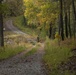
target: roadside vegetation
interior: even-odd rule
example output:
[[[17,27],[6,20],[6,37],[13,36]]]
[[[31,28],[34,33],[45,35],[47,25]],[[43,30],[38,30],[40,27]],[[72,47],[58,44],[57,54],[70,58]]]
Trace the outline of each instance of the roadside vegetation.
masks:
[[[67,40],[60,43],[60,46],[58,45],[57,40],[53,40],[53,41],[47,38],[45,45],[45,54],[43,58],[45,65],[46,69],[47,67],[47,73],[48,71],[49,75],[76,75],[72,73],[74,72],[71,73],[71,70],[70,70],[67,68],[67,69],[63,67],[67,67],[68,67],[70,62],[68,63],[67,62],[70,60],[68,59],[74,55],[72,52],[72,49],[76,47],[76,43],[75,40],[67,39]],[[71,66],[71,69],[72,69],[73,66]],[[65,64],[66,62],[67,64]]]
[[[19,46],[6,46],[2,48],[0,46],[0,60],[3,60],[9,58],[18,54],[19,53],[23,52],[25,49],[25,47]]]
[[[25,36],[20,35],[22,34],[16,34],[10,31],[5,31],[4,34],[4,42],[5,46],[4,47],[0,47],[0,60],[2,60],[7,59],[20,53],[24,51],[24,50],[28,50],[27,49],[32,47],[34,45],[32,43],[28,42],[26,38],[25,37]],[[26,37],[29,38],[29,36]]]
[[[23,58],[29,56],[30,56],[36,53],[39,48],[41,45],[40,43],[37,43],[32,49],[23,56]]]

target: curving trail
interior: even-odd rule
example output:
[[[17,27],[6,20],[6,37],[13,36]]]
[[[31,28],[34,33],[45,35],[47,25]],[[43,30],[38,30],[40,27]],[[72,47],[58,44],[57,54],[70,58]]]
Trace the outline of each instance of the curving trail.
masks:
[[[35,42],[36,43],[37,42],[36,38],[34,38],[30,35],[23,32],[13,25],[13,24],[12,20],[8,20],[7,22],[6,20],[5,27],[6,31],[11,31],[16,34],[19,35],[24,36],[25,39],[30,42]],[[9,36],[4,36],[7,37]]]
[[[13,26],[13,24],[12,20],[8,20],[8,22],[7,20],[5,24],[6,30],[9,30],[15,33],[20,34],[29,35],[19,30],[17,27]]]
[[[45,52],[44,51],[44,44],[41,44],[41,45],[35,54],[29,56],[25,58],[22,58],[22,56],[24,56],[27,52],[31,50],[32,49],[26,50],[23,52],[11,58],[1,61],[0,62],[0,75],[46,75],[46,71],[44,65],[42,61],[43,56]],[[14,32],[15,33],[25,35],[29,35],[22,32],[12,25],[12,20],[8,20],[10,21],[7,21],[6,26],[7,24],[8,29]]]

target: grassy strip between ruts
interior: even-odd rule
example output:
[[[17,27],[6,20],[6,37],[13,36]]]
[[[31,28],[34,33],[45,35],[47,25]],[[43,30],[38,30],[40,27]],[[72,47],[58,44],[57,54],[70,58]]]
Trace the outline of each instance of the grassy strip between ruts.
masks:
[[[19,46],[14,46],[16,47],[11,46],[9,47],[0,48],[0,60],[3,60],[11,57],[19,53],[20,53],[25,50],[25,47]]]
[[[37,45],[34,47],[21,58],[24,58],[28,56],[32,55],[38,51],[36,50],[40,47]]]
[[[37,52],[37,51],[41,45],[41,43],[38,43],[34,46],[36,47],[34,47],[28,52],[23,56],[23,58],[28,56],[32,55]]]
[[[45,54],[43,58],[45,65],[46,68],[49,74],[48,75],[75,75],[73,73],[71,74],[70,71],[67,70],[63,71],[59,69],[58,70],[58,66],[62,63],[60,62],[67,62],[69,57],[70,57],[74,54],[71,53],[71,48],[76,44],[72,42],[70,44],[69,41],[65,41],[67,42],[63,44],[60,45],[62,46],[58,46],[58,43],[57,45],[56,41],[49,40],[48,37],[45,44]],[[67,43],[69,44],[66,44]]]

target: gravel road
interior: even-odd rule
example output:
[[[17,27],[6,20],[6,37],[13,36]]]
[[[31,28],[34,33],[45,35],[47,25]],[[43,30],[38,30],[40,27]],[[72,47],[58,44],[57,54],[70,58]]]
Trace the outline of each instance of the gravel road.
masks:
[[[32,55],[25,58],[23,58],[21,57],[29,51],[28,49],[26,52],[26,50],[23,52],[11,58],[1,61],[0,62],[0,75],[46,75],[46,72],[44,71],[46,71],[42,62],[42,58],[44,54],[44,45],[41,45],[41,46],[37,51],[36,53]],[[29,35],[27,34],[23,32],[22,32],[15,27],[13,26],[12,21],[13,20],[8,20],[6,23],[6,27],[13,32],[18,34],[25,35]],[[30,40],[29,38],[28,40]]]
[[[28,42],[32,42],[36,43],[37,41],[37,40],[34,36],[34,38],[30,35],[26,33],[23,32],[13,25],[13,24],[12,20],[9,20],[5,22],[4,27],[5,25],[5,30],[10,32],[11,31],[16,34],[20,34],[20,35],[25,37],[25,38]],[[5,37],[7,37],[6,35]]]
[[[11,58],[3,61],[1,62],[0,63],[0,75],[46,75],[45,71],[46,71],[43,64],[42,63],[42,59],[44,52],[43,47],[40,47],[36,53],[32,55],[25,58],[20,58],[28,51],[22,52],[24,53],[18,54],[18,55]]]
[[[6,30],[8,30],[18,34],[20,34],[29,35],[19,30],[17,27],[13,26],[13,24],[12,20],[8,20],[7,22],[6,20],[5,26]]]

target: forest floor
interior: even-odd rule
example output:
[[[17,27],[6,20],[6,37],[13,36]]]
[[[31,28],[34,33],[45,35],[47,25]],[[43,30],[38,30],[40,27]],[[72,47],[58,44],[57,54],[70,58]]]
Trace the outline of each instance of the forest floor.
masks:
[[[23,56],[27,55],[25,54],[31,50],[31,49],[26,50],[21,53],[17,54],[17,55],[5,60],[1,61],[0,62],[0,75],[46,75],[45,69],[42,59],[45,52],[44,51],[44,44],[40,44],[40,45],[36,52],[33,54],[26,57]],[[20,34],[22,36],[26,35],[25,36],[24,40],[25,39],[28,41],[32,42],[35,41],[33,42],[37,41],[31,37],[31,39],[29,35],[23,32],[22,32],[15,27],[13,25],[11,20],[8,20],[6,23],[6,27],[5,27],[7,31],[11,31],[15,34]],[[5,38],[6,38],[11,35],[6,35]],[[14,44],[12,43],[11,43],[12,45]],[[11,36],[12,38],[12,33]]]

